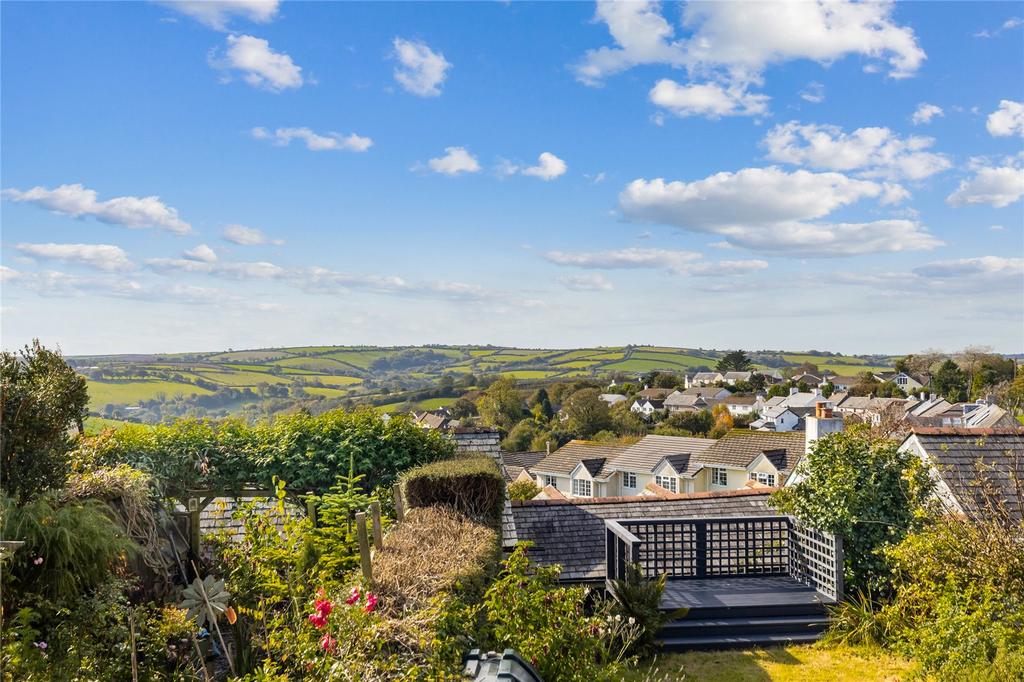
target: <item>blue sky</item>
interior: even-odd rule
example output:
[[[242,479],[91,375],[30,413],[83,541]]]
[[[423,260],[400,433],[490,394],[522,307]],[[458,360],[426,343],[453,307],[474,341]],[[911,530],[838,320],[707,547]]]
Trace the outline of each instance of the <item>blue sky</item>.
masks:
[[[254,3],[6,3],[2,4],[2,345],[11,349],[37,336],[69,353],[158,352],[311,344],[486,343],[554,347],[651,343],[692,347],[820,349],[896,353],[983,343],[1005,352],[1024,351],[1024,9],[1019,3],[799,4],[417,3]]]

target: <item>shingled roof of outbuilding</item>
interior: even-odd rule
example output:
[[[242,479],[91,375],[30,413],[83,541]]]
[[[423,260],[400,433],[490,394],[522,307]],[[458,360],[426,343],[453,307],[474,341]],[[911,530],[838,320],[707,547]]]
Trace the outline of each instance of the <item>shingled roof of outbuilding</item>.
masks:
[[[1024,515],[1024,428],[915,427],[908,439],[916,437],[938,474],[965,513],[972,515],[987,515],[989,498],[995,497],[1013,519],[1020,521]]]
[[[805,452],[805,435],[802,431],[779,432],[735,429],[728,432],[701,455],[701,460],[710,463],[745,468],[761,454],[765,454],[781,473],[788,474]]]
[[[598,582],[605,579],[605,520],[648,518],[697,518],[770,515],[777,513],[766,505],[771,489],[745,490],[679,495],[677,499],[664,499],[653,496],[641,496],[588,499],[512,501],[512,509],[518,540],[534,543],[528,551],[531,560],[543,565],[559,564],[562,568],[561,581]]]

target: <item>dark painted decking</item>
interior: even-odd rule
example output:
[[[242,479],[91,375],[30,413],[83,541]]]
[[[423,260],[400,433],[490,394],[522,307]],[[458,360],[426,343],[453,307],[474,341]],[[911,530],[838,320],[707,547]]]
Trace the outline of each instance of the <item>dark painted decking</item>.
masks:
[[[687,608],[695,610],[710,609],[741,609],[753,607],[796,607],[834,604],[833,600],[787,575],[774,576],[752,576],[748,577],[669,580],[666,584],[661,603],[662,610],[672,610]]]

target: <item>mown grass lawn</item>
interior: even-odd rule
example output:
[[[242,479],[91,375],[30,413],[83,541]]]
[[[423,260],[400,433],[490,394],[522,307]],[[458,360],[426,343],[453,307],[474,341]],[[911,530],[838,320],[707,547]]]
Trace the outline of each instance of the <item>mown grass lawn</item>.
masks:
[[[624,682],[675,682],[684,680],[698,682],[892,682],[905,679],[916,669],[914,663],[878,649],[815,644],[764,649],[674,654],[666,654],[632,672],[624,678]]]

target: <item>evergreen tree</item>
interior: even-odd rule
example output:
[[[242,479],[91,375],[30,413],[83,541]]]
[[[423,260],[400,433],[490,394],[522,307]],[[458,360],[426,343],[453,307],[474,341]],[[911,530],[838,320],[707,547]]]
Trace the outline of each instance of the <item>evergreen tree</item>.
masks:
[[[720,359],[716,366],[717,372],[740,371],[748,371],[752,369],[753,364],[749,357],[741,350],[736,350],[728,353]]]

